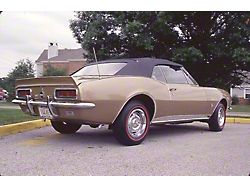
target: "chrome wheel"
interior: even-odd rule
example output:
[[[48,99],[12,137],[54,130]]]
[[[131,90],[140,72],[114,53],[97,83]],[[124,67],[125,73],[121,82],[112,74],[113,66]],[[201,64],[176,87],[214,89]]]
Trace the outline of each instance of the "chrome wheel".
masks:
[[[132,111],[129,115],[127,123],[128,128],[128,132],[131,137],[136,139],[141,137],[142,136],[146,129],[147,124],[147,120],[145,112],[141,109],[137,109],[139,108],[132,110]]]
[[[218,112],[218,123],[221,128],[224,124],[225,120],[225,112],[223,108],[220,108]]]
[[[142,143],[146,136],[149,129],[150,121],[150,116],[148,111],[146,107],[140,102],[136,100],[132,100],[125,106],[121,112],[113,125],[113,129],[114,135],[116,138],[121,144],[130,146],[137,145],[141,143]]]

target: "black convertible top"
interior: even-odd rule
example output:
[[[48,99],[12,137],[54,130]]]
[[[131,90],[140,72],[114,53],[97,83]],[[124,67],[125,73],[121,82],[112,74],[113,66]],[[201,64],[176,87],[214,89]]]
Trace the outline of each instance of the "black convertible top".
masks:
[[[99,64],[108,63],[121,63],[123,62],[128,64],[124,67],[119,71],[114,75],[125,75],[138,76],[151,77],[154,66],[159,65],[167,65],[171,66],[182,67],[182,65],[177,63],[175,63],[165,59],[147,58],[132,58],[128,59],[123,59],[107,60],[90,63],[89,65]]]

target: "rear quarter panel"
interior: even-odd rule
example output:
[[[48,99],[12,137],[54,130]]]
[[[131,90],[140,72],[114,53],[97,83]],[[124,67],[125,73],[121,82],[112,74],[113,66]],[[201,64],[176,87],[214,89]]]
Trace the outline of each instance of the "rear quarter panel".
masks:
[[[113,77],[109,78],[92,81],[83,82],[79,85],[79,89],[81,100],[85,102],[91,102],[95,103],[96,107],[94,109],[82,111],[79,115],[81,115],[83,119],[88,119],[88,121],[108,123],[113,123],[119,113],[122,109],[125,104],[133,97],[137,95],[143,94],[150,97],[154,100],[156,107],[162,106],[170,100],[168,88],[165,84],[156,81],[149,78],[141,77]],[[159,111],[155,115],[160,116],[168,111]]]

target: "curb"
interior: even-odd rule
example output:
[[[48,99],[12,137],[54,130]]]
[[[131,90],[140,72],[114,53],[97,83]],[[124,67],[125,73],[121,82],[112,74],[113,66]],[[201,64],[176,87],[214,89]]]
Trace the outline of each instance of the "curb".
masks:
[[[35,120],[23,122],[19,123],[11,124],[0,126],[0,136],[4,136],[12,134],[14,134],[22,132],[29,131],[34,129],[43,127],[51,125],[50,121],[48,120],[44,122],[44,120],[38,119],[40,120]],[[226,119],[226,123],[233,123],[246,124],[250,124],[250,118],[231,117],[227,117]]]
[[[250,118],[244,117],[227,117],[226,119],[226,123],[235,123],[246,124],[250,124]]]
[[[34,129],[43,127],[51,125],[50,121],[48,120],[44,121],[39,119],[40,120],[35,120],[23,122],[12,124],[11,124],[0,126],[0,136],[4,136],[12,134],[14,134],[22,132],[29,131]]]

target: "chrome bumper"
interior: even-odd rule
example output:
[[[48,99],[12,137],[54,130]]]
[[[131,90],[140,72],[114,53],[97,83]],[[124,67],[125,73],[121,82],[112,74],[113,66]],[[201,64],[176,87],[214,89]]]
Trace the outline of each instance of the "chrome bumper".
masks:
[[[95,104],[93,103],[69,103],[61,102],[51,101],[51,100],[48,95],[47,100],[48,101],[36,101],[32,100],[28,95],[25,100],[16,99],[12,100],[12,103],[22,105],[27,107],[31,115],[36,115],[34,111],[33,106],[37,106],[48,107],[48,108],[50,112],[53,117],[58,117],[58,115],[54,113],[53,108],[53,107],[68,108],[86,109],[91,109],[95,107]]]

